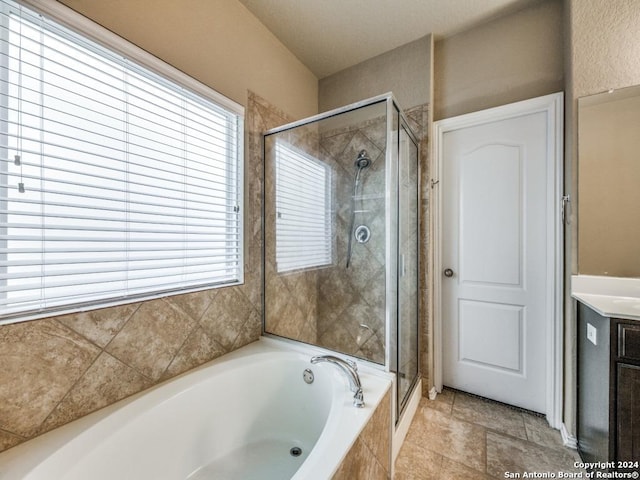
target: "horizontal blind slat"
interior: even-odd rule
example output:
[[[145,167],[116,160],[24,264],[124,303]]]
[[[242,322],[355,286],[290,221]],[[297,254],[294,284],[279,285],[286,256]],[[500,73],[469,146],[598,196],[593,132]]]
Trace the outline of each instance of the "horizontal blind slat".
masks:
[[[78,208],[99,208],[105,211],[114,211],[121,212],[123,209],[100,207],[93,205],[89,205],[85,202],[91,199],[114,203],[122,203],[126,205],[134,205],[138,207],[147,206],[151,207],[174,208],[180,208],[184,210],[184,206],[176,207],[174,203],[148,202],[137,200],[133,203],[121,198],[81,194],[77,192],[70,194],[64,191],[45,189],[40,189],[36,192],[42,195],[53,197],[60,196],[69,196],[84,202],[75,204],[67,203],[47,202],[47,205],[59,205],[74,206]],[[189,211],[202,212],[211,212],[211,204],[189,200]],[[237,212],[237,204],[228,204],[224,206],[227,212]],[[44,201],[28,200],[26,199],[19,202],[24,204],[28,203],[40,205],[44,205]],[[0,190],[17,190],[18,186],[12,186],[0,185]],[[210,207],[208,208],[198,208],[194,205],[202,205]],[[171,201],[171,199],[163,199]],[[124,191],[118,191],[124,193]]]

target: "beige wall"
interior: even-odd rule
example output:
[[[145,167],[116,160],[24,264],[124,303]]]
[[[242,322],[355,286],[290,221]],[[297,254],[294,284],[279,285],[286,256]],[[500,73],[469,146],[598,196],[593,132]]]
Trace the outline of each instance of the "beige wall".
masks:
[[[434,120],[441,119],[560,91],[564,88],[562,4],[559,0],[546,0],[531,7],[495,20],[465,32],[435,42],[434,92]]]
[[[431,34],[424,37],[372,58],[324,78],[319,81],[318,105],[321,112],[336,108],[391,91],[393,92],[401,107],[405,109],[431,102],[431,79],[433,48]]]
[[[577,134],[577,101],[579,97],[617,88],[640,84],[640,3],[634,0],[564,0],[566,41],[565,46],[567,75],[565,105],[565,192],[571,195],[573,212],[570,226],[565,232],[565,408],[565,424],[571,433],[575,433],[575,398],[576,335],[574,302],[570,299],[570,274],[578,271],[577,243],[579,220],[575,214],[580,199],[577,194],[578,167]]]
[[[313,73],[306,67],[237,0],[112,0],[106,1],[84,0],[59,0],[65,4],[244,106],[247,102],[247,89],[252,90],[296,118],[303,118],[317,113],[318,82]]]
[[[636,0],[570,0],[572,7],[572,17],[573,79],[572,92],[575,98],[611,89],[634,85],[640,83],[640,3]]]
[[[566,155],[569,165],[567,176],[572,180],[570,185],[575,203],[579,202],[577,191],[577,172],[579,167],[577,137],[577,98],[609,90],[640,84],[640,3],[636,0],[565,0],[569,22],[567,47],[570,54],[570,67],[572,76],[567,83],[567,111],[571,113],[567,121],[567,146]],[[577,241],[573,242],[571,271],[576,274],[579,269],[577,253]],[[573,226],[573,236],[578,239],[579,218]]]

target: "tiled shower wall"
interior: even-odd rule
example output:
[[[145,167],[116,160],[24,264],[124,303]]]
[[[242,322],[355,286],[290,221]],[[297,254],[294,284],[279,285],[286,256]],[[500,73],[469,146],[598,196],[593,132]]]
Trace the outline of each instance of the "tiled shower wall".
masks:
[[[0,450],[4,450],[31,438],[154,385],[258,339],[261,332],[262,302],[261,282],[262,256],[261,212],[262,166],[261,132],[288,122],[291,118],[249,91],[245,120],[245,133],[247,140],[245,167],[246,188],[245,217],[245,284],[240,286],[222,288],[80,313],[0,326]]]
[[[266,188],[265,225],[265,332],[311,344],[317,345],[318,294],[318,278],[320,270],[308,269],[286,272],[278,272],[276,258],[276,214],[275,201],[276,197],[275,154],[275,138],[316,158],[323,158],[319,148],[319,139],[316,125],[312,124],[278,133],[265,141],[265,167]]]
[[[322,133],[320,144],[327,162],[331,164],[337,178],[335,188],[336,210],[334,232],[336,258],[332,267],[319,271],[318,335],[318,344],[324,347],[371,360],[378,363],[384,363],[385,357],[385,163],[386,137],[386,116],[381,116],[346,127]],[[357,200],[354,208],[356,212],[354,226],[364,224],[370,228],[371,238],[365,245],[353,241],[350,266],[346,269],[348,237],[352,235],[349,229],[352,214],[350,200],[353,194],[355,169],[354,164],[361,150],[365,150],[372,161],[370,166],[361,172],[359,194],[362,198]]]
[[[365,245],[355,244],[353,248],[353,266],[347,271],[344,267],[346,246],[340,243],[336,251],[343,253],[335,267],[321,271],[318,281],[320,290],[317,325],[319,345],[350,354],[364,357],[380,363],[384,363],[385,321],[385,309],[384,184],[385,118],[381,118],[331,132],[323,132],[321,140],[321,150],[345,171],[339,176],[346,179],[346,190],[340,198],[349,198],[352,189],[354,162],[360,149],[366,149],[373,162],[371,167],[363,172],[363,193],[365,205],[360,205],[370,218],[357,217],[356,224],[362,219],[372,229],[372,240]],[[420,311],[421,317],[419,321],[423,384],[428,387],[428,344],[429,336],[428,321],[429,301],[427,280],[428,262],[428,201],[430,193],[428,178],[428,104],[422,104],[404,111],[410,127],[419,139],[421,173],[420,184],[422,201],[419,214],[421,225],[419,252],[420,269],[418,290],[412,291],[407,300],[420,292]],[[349,222],[349,205],[344,203],[338,211],[337,231],[347,231]],[[337,237],[337,242],[345,243],[343,235]],[[404,370],[411,371],[409,366],[401,366]],[[382,199],[375,198],[381,194]]]

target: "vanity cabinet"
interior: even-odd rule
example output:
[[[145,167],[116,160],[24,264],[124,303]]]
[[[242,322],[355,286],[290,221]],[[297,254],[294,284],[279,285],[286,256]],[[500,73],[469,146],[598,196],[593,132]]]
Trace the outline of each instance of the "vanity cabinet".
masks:
[[[584,462],[599,462],[640,461],[640,322],[606,317],[599,314],[583,303],[578,302],[578,417],[577,425],[578,449]]]
[[[617,433],[616,452],[616,459],[640,459],[640,404],[640,322],[626,321],[616,321],[617,333],[616,382],[617,391],[616,400],[616,429]]]

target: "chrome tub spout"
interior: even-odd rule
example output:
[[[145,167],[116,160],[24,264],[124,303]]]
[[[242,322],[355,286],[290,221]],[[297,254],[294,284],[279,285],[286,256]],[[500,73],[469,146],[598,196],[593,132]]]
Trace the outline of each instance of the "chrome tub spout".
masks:
[[[328,362],[338,367],[348,378],[350,389],[354,394],[354,398],[353,405],[356,407],[361,408],[365,406],[362,387],[359,375],[357,371],[357,366],[355,362],[342,359],[332,355],[322,355],[320,356],[315,356],[311,358],[311,363],[315,364],[323,362]]]

